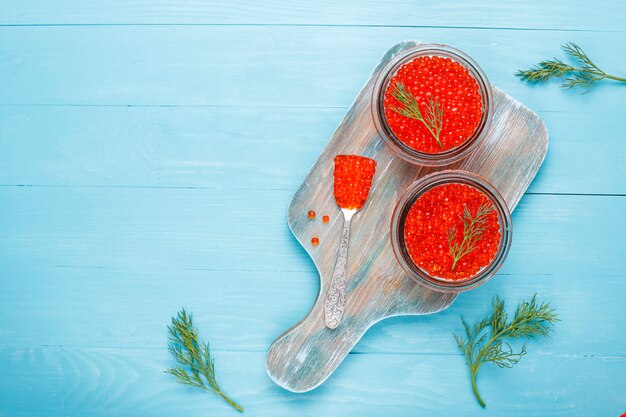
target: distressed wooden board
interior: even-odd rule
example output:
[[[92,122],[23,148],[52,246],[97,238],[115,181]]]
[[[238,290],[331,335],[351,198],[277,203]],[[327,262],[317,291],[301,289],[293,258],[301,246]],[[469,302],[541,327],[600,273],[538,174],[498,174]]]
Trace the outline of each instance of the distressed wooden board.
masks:
[[[404,273],[393,254],[389,234],[392,212],[398,199],[410,184],[427,174],[442,169],[464,169],[481,175],[495,185],[513,210],[536,174],[547,152],[548,133],[542,120],[532,111],[497,88],[493,88],[494,108],[493,121],[487,136],[480,146],[461,162],[441,168],[424,168],[406,162],[393,154],[376,134],[370,110],[371,92],[377,75],[395,54],[418,44],[414,41],[406,41],[396,45],[385,54],[293,198],[288,211],[288,223],[294,235],[310,255],[320,274],[321,285],[316,301],[305,318],[282,335],[270,346],[266,361],[267,374],[280,386],[294,392],[304,392],[314,389],[327,379],[370,327],[379,321],[392,316],[430,314],[443,310],[452,304],[457,295],[434,292],[415,283]],[[326,328],[324,321],[324,298],[330,284],[344,219],[333,197],[333,157],[338,154],[360,154],[377,160],[377,170],[366,206],[354,217],[348,259],[347,305],[341,325],[333,330]],[[309,241],[313,235],[320,238],[319,247],[313,247]],[[312,222],[306,214],[313,209],[319,216]],[[323,214],[328,214],[332,220],[326,225],[320,221]]]

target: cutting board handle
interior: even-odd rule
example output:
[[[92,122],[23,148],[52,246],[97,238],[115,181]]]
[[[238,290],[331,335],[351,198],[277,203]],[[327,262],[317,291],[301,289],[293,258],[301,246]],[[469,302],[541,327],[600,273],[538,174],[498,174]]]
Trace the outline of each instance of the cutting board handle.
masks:
[[[355,321],[351,316],[345,316],[337,328],[333,329],[326,328],[324,316],[323,302],[319,297],[316,303],[308,315],[299,323],[280,336],[269,348],[266,360],[266,370],[271,379],[280,386],[292,392],[304,392],[312,390],[324,382],[340,364],[373,323],[364,321]]]
[[[453,303],[457,295],[434,292],[413,282],[407,277],[402,276],[391,280],[381,277],[371,281],[378,284],[370,289],[380,296],[368,298],[358,291],[348,293],[347,306],[344,317],[337,328],[331,329],[325,325],[324,303],[326,288],[322,288],[322,296],[319,295],[312,309],[304,319],[276,339],[269,349],[266,360],[266,370],[271,379],[280,386],[290,391],[299,393],[309,391],[320,385],[332,374],[371,326],[386,318],[407,314],[418,315],[435,313],[447,308]],[[385,286],[390,282],[400,282],[400,293],[385,291]]]

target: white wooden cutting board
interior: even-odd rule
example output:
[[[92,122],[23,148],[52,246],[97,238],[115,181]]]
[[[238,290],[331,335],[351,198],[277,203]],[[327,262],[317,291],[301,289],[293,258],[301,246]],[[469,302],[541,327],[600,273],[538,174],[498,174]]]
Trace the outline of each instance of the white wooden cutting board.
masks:
[[[266,364],[267,374],[281,387],[294,392],[304,392],[314,389],[327,379],[371,326],[385,318],[402,315],[420,315],[438,312],[451,305],[457,295],[434,292],[418,285],[405,274],[394,257],[389,236],[392,213],[397,201],[409,185],[421,177],[439,169],[463,169],[480,175],[495,185],[513,211],[539,169],[547,152],[548,133],[543,122],[535,113],[497,88],[493,88],[494,110],[492,124],[484,141],[463,161],[441,168],[423,168],[409,163],[394,155],[377,135],[370,110],[371,95],[376,77],[395,54],[420,43],[407,40],[392,47],[383,57],[293,198],[288,210],[288,223],[294,235],[311,257],[319,272],[321,283],[315,304],[305,318],[282,334],[269,348]],[[338,154],[356,154],[373,158],[377,163],[377,170],[367,203],[352,221],[352,234],[349,249],[347,273],[347,305],[342,322],[337,329],[326,329],[324,318],[324,299],[331,279],[344,220],[333,196],[333,158]],[[318,214],[313,222],[306,215],[312,209]],[[330,216],[330,224],[323,224],[321,218],[324,213]],[[315,247],[310,242],[313,236],[319,236],[319,246]]]

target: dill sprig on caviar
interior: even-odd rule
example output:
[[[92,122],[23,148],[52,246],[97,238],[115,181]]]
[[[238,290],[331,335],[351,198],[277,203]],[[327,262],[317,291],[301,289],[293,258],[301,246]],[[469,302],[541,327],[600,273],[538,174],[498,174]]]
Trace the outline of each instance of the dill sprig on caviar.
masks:
[[[450,254],[454,260],[450,270],[454,270],[459,260],[464,256],[474,250],[476,245],[481,238],[486,229],[486,223],[488,214],[495,209],[490,204],[484,203],[479,206],[474,216],[466,206],[462,215],[463,224],[463,238],[460,243],[456,238],[457,234],[457,230],[456,226],[452,227],[448,232],[448,241]]]
[[[438,99],[430,97],[426,108],[423,115],[416,97],[409,91],[408,91],[403,83],[399,82],[393,86],[391,94],[402,106],[391,106],[391,110],[403,116],[421,121],[435,139],[440,148],[444,147],[440,140],[440,136],[443,125],[443,120],[444,108]]]
[[[521,70],[516,73],[517,76],[526,81],[533,82],[541,82],[546,81],[552,78],[559,78],[566,77],[560,87],[567,88],[582,88],[584,93],[588,92],[590,88],[598,82],[606,78],[621,82],[626,82],[626,78],[610,75],[606,73],[596,65],[580,47],[574,43],[570,42],[562,46],[562,49],[572,58],[576,61],[577,66],[570,65],[556,58],[549,60],[545,60],[527,70]]]
[[[198,332],[193,325],[192,316],[183,309],[171,319],[171,323],[168,327],[169,337],[169,343],[168,347],[170,352],[179,365],[174,368],[169,368],[164,372],[175,376],[179,383],[199,388],[217,394],[233,407],[240,412],[244,411],[242,407],[223,393],[216,379],[214,360],[211,355],[208,343],[201,342],[198,337]]]
[[[554,309],[551,309],[549,303],[538,303],[535,294],[530,301],[522,301],[518,306],[512,319],[509,322],[503,300],[496,296],[492,300],[493,313],[471,326],[462,319],[466,338],[453,334],[458,346],[464,355],[466,363],[470,370],[472,389],[478,401],[482,407],[486,406],[478,391],[476,383],[476,376],[481,366],[487,363],[492,363],[501,368],[510,368],[517,363],[527,353],[525,344],[517,353],[504,339],[531,338],[537,336],[548,336],[554,324],[559,320]],[[491,327],[491,332],[486,331],[487,327]]]

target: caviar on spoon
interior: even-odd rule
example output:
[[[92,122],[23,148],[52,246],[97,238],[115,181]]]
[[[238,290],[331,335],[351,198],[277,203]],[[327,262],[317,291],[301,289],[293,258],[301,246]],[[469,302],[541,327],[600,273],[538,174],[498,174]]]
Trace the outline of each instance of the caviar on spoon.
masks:
[[[328,292],[325,301],[325,323],[328,328],[333,329],[337,327],[341,321],[346,303],[346,279],[347,257],[351,222],[352,218],[364,205],[368,197],[376,167],[376,162],[372,159],[355,155],[337,155],[334,160],[334,191],[335,199],[344,216],[344,225],[340,243],[338,256]]]

